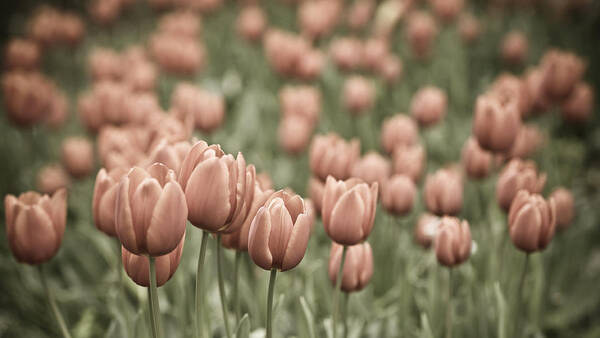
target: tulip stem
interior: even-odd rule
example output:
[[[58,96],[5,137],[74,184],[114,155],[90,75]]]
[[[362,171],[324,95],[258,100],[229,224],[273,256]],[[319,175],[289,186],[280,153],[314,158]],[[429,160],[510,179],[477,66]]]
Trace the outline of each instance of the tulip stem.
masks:
[[[225,298],[224,279],[223,281],[222,253],[221,236],[219,233],[217,236],[217,256],[218,281],[219,293],[220,297],[223,316],[224,325],[227,337],[231,338],[231,334],[228,321]]]
[[[452,268],[448,268],[448,298],[447,303],[446,324],[446,338],[451,338],[452,334]]]
[[[348,318],[348,312],[350,297],[350,293],[345,293],[344,299],[344,303],[343,320],[343,330],[342,337],[345,338],[347,337],[348,327],[347,316]]]
[[[268,288],[267,311],[266,335],[266,338],[272,338],[272,311],[273,305],[274,291],[276,279],[277,269],[271,269],[269,284]]]
[[[522,272],[520,277],[519,286],[517,290],[517,297],[515,303],[517,307],[515,311],[515,322],[513,338],[517,338],[521,336],[520,327],[520,322],[523,305],[522,295],[522,291],[524,286],[525,277],[527,272],[529,260],[529,253],[527,253],[525,259]]]
[[[70,334],[64,319],[58,307],[55,302],[54,295],[47,282],[45,274],[42,265],[39,265],[38,267],[42,284],[44,288],[46,293],[53,313],[59,325],[61,331],[64,338],[71,338]]]
[[[160,309],[158,300],[157,289],[156,275],[155,258],[151,256],[149,257],[150,263],[150,267],[149,271],[150,283],[149,292],[150,300],[149,298],[150,313],[153,324],[154,324],[152,328],[153,332],[153,337],[160,338],[161,334]]]
[[[239,323],[240,319],[240,306],[238,289],[239,271],[239,267],[241,260],[241,255],[242,251],[236,250],[235,254],[234,269],[234,279],[233,288],[234,310],[236,318],[236,323]]]
[[[202,239],[201,243],[199,256],[198,260],[196,280],[196,286],[195,294],[196,292],[195,307],[196,317],[195,324],[195,337],[199,338],[204,336],[203,331],[202,323],[202,319],[204,300],[204,280],[202,272],[203,269],[209,235],[206,231],[202,231]]]
[[[342,256],[339,268],[337,274],[336,279],[336,283],[333,298],[332,326],[333,334],[333,338],[337,338],[337,323],[339,308],[339,299],[340,295],[341,285],[343,270],[344,265],[347,251],[347,245],[343,245]]]

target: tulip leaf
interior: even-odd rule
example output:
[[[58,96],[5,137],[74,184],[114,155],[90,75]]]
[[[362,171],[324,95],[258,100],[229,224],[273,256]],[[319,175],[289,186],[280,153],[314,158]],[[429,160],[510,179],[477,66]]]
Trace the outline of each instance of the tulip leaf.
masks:
[[[314,317],[312,312],[304,297],[302,295],[300,298],[300,303],[302,307],[302,311],[307,324],[307,330],[310,338],[315,338],[314,325]]]
[[[250,322],[249,315],[247,312],[240,320],[238,324],[234,333],[235,338],[248,338],[250,334]]]
[[[494,285],[494,289],[496,298],[498,305],[498,325],[497,338],[506,338],[506,302],[501,290],[498,281]]]

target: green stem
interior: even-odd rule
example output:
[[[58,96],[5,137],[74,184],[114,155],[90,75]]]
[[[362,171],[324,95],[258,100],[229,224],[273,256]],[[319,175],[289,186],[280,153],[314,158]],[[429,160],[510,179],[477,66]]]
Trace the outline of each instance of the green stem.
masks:
[[[527,271],[528,267],[529,259],[529,253],[527,253],[525,259],[522,272],[521,273],[518,290],[517,291],[517,297],[515,303],[517,307],[515,310],[515,322],[513,338],[517,338],[521,336],[520,323],[521,315],[523,308],[522,292]]]
[[[196,286],[195,294],[196,292],[195,307],[196,316],[195,325],[195,337],[199,338],[203,337],[202,317],[204,301],[204,280],[202,272],[203,269],[206,252],[207,243],[209,236],[208,232],[203,231],[197,268],[196,282]]]
[[[236,250],[235,254],[234,269],[234,273],[233,290],[234,308],[236,319],[236,323],[239,323],[240,319],[240,305],[238,289],[239,271],[239,267],[241,259],[240,260],[242,252],[238,250]]]
[[[64,319],[55,301],[53,292],[48,285],[44,271],[42,265],[38,265],[41,280],[46,293],[53,313],[57,321],[62,334],[64,338],[72,338],[68,330]]]
[[[270,275],[268,290],[267,309],[267,313],[266,334],[266,338],[272,338],[272,314],[274,290],[275,286],[276,279],[277,269],[272,269]]]
[[[336,283],[333,298],[332,326],[333,334],[333,338],[337,338],[337,323],[339,303],[339,296],[341,289],[341,284],[343,272],[343,268],[345,261],[347,250],[347,246],[344,245],[343,248],[341,260],[340,264],[336,278]]]
[[[218,282],[219,292],[221,303],[224,324],[227,338],[231,338],[231,334],[228,321],[227,314],[225,299],[224,280],[223,281],[222,253],[221,236],[220,233],[217,237],[217,256]]]
[[[350,297],[350,293],[345,293],[344,299],[344,303],[343,318],[342,317],[343,323],[343,332],[342,337],[345,338],[347,337],[348,327],[347,316],[348,318],[348,312]]]
[[[452,268],[448,268],[448,298],[447,303],[446,324],[446,338],[451,338],[452,336]]]
[[[149,291],[150,298],[149,302],[150,304],[151,316],[154,322],[153,332],[153,336],[157,338],[161,337],[160,306],[159,305],[157,291],[156,272],[155,261],[155,257],[149,256],[150,264],[150,293]]]
[[[151,288],[149,286],[147,289],[147,297],[149,309],[149,313],[150,321],[152,336],[153,338],[157,338],[156,334],[157,334],[156,324],[154,316],[153,317],[154,309],[153,304],[151,300],[152,298]]]

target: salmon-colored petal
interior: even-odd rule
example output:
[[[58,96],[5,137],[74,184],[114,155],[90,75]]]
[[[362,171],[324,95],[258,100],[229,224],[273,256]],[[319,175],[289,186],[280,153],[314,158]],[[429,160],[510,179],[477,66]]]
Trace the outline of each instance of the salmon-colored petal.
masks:
[[[251,225],[249,233],[248,246],[248,251],[251,258],[258,266],[266,270],[271,270],[272,266],[273,258],[269,248],[271,229],[271,222],[269,212],[266,207],[261,207],[258,212]]]
[[[128,193],[130,199],[133,195],[135,190],[140,184],[144,179],[152,177],[143,169],[138,167],[132,167],[127,175],[129,179],[130,183]]]
[[[331,216],[331,223],[327,232],[330,238],[339,244],[348,245],[354,245],[358,243],[363,239],[364,231],[363,227],[365,208],[364,202],[356,190],[350,190],[343,194],[333,209]]]
[[[298,216],[305,211],[305,208],[303,199],[298,195],[293,195],[292,197],[284,201],[286,207],[289,212],[291,217],[292,217],[292,222],[295,223]]]
[[[17,206],[19,202],[17,198],[13,195],[7,194],[4,199],[6,226],[7,238],[11,243],[13,233],[15,220],[17,215],[15,211]]]
[[[134,229],[132,217],[132,212],[128,193],[129,189],[130,181],[128,177],[124,177],[124,179],[119,183],[116,201],[115,228],[119,239],[123,246],[129,251],[133,253],[141,253],[138,247],[135,230]]]
[[[369,243],[366,242],[362,244],[363,250],[363,258],[361,266],[360,274],[359,278],[360,284],[361,289],[367,285],[371,279],[374,271],[373,266],[373,256],[372,249]]]
[[[272,255],[273,260],[272,265],[278,268],[282,267],[283,260],[290,236],[292,231],[293,225],[291,218],[282,199],[280,198],[274,198],[267,207],[270,215],[271,227],[271,233],[269,239],[269,249]]]
[[[92,209],[94,222],[97,227],[100,227],[101,222],[100,219],[100,209],[99,207],[101,198],[103,197],[106,192],[114,183],[107,173],[106,169],[102,168],[98,173],[95,181],[93,194],[92,201]]]
[[[526,204],[519,212],[515,218],[515,224],[510,230],[509,234],[515,246],[524,251],[529,253],[538,250],[540,229],[541,216],[538,211],[530,204]]]
[[[282,267],[282,271],[290,270],[299,264],[302,260],[305,254],[310,237],[311,229],[311,221],[309,216],[303,213],[299,215],[293,227],[284,255]]]
[[[152,178],[145,178],[135,191],[130,201],[131,205],[133,227],[136,234],[136,236],[138,247],[145,254],[149,253],[146,241],[147,232],[151,222],[156,205],[162,193],[162,189],[156,179]]]
[[[323,224],[327,232],[330,225],[331,215],[334,207],[344,192],[346,192],[346,186],[343,181],[338,182],[332,176],[328,176],[327,179],[323,196],[322,207],[322,216]]]
[[[524,190],[520,190],[515,197],[511,205],[509,210],[508,221],[509,226],[515,222],[515,218],[517,214],[521,209],[528,201],[530,195],[528,191]]]
[[[96,225],[99,229],[105,233],[110,236],[117,236],[115,227],[116,199],[118,190],[118,186],[116,185],[110,188],[102,197],[99,202],[96,213],[97,213],[96,219],[97,217]]]
[[[43,210],[41,206],[35,205],[31,207],[25,208],[15,218],[14,241],[10,243],[13,252],[18,261],[30,264],[39,264],[47,261],[55,255],[59,247],[57,245],[60,241],[54,228],[53,223],[49,215]]]
[[[185,191],[187,186],[188,181],[193,171],[200,161],[202,159],[203,153],[208,147],[207,143],[203,141],[198,141],[192,146],[187,154],[184,158],[182,162],[178,177],[179,177],[179,182],[181,186],[183,191]]]
[[[178,183],[171,181],[165,185],[164,189],[155,205],[149,227],[148,226],[146,237],[147,249],[150,255],[155,256],[164,255],[174,250],[181,240],[185,232],[187,213],[187,207],[184,194]]]
[[[446,266],[453,266],[456,260],[453,249],[455,240],[454,236],[451,231],[447,226],[443,226],[439,232],[435,240],[435,248],[436,256],[439,262]]]

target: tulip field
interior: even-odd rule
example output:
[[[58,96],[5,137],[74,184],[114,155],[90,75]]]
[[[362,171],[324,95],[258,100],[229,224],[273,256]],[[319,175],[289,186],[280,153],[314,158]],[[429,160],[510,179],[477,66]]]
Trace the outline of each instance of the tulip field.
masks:
[[[0,197],[0,337],[265,338],[286,337],[331,338],[441,337],[514,338],[600,338],[600,123],[596,99],[600,85],[600,2],[589,0],[51,0],[2,3],[0,31]]]

